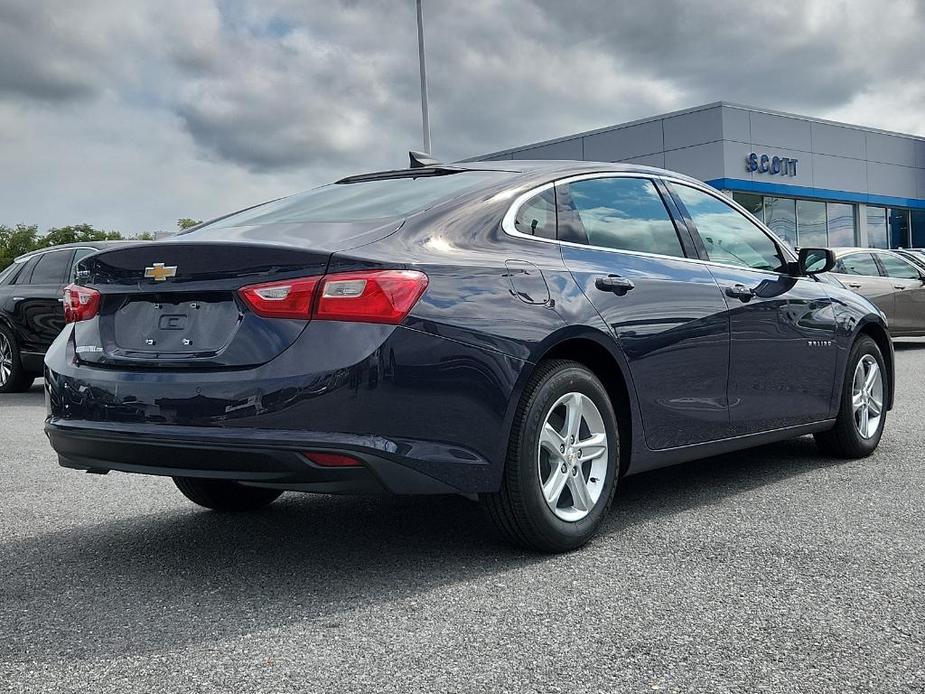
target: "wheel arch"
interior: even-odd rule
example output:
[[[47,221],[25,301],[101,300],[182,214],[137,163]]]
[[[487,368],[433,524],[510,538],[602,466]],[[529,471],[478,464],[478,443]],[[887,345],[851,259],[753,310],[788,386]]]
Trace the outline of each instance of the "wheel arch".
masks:
[[[519,379],[516,397],[512,399],[512,409],[516,410],[526,386],[540,363],[550,359],[567,359],[584,365],[602,382],[609,396],[618,420],[620,439],[620,474],[625,473],[629,467],[635,442],[634,437],[641,433],[642,422],[638,419],[635,393],[625,359],[612,337],[592,328],[581,330],[564,330],[552,336],[537,348],[531,361],[526,364]],[[510,424],[514,424],[512,412]]]
[[[873,318],[869,318],[861,324],[855,335],[855,342],[862,334],[871,337],[878,346],[885,363],[888,374],[888,383],[886,409],[892,409],[894,403],[895,385],[895,356],[891,338],[885,326]]]

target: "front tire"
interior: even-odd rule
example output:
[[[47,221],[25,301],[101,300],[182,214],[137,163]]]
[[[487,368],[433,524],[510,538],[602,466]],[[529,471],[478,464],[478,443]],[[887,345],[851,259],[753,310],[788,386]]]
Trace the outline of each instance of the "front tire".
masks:
[[[0,393],[15,393],[27,391],[32,385],[34,381],[34,376],[26,372],[23,368],[17,342],[12,332],[5,325],[0,325]]]
[[[822,452],[835,457],[853,459],[869,456],[878,446],[885,424],[887,412],[885,403],[889,385],[883,358],[878,346],[872,338],[864,335],[856,341],[850,352],[841,397],[841,403],[835,426],[831,430],[815,434],[816,443]]]
[[[218,511],[246,511],[255,510],[266,506],[274,501],[281,495],[283,491],[271,489],[246,486],[233,481],[180,477],[174,477],[173,481],[178,489],[186,498],[203,507]]]
[[[506,539],[516,544],[545,552],[561,552],[573,550],[585,544],[598,530],[611,505],[619,475],[619,437],[617,420],[607,391],[593,373],[576,361],[552,360],[540,364],[527,386],[515,415],[502,484],[499,492],[483,496],[483,503],[491,520]]]

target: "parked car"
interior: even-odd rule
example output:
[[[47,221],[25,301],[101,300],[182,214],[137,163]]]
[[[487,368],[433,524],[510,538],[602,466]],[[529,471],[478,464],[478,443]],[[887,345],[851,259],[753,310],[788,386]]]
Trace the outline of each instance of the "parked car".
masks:
[[[851,248],[835,248],[836,264],[833,274],[842,284],[868,298],[882,310],[887,317],[891,334],[895,337],[925,336],[925,266],[899,252],[875,249]]]
[[[19,392],[29,389],[36,377],[41,376],[45,351],[65,325],[62,295],[65,285],[75,280],[74,272],[78,261],[99,250],[125,244],[125,242],[89,242],[55,246],[20,256],[9,266],[0,272],[0,393]]]
[[[614,164],[504,161],[418,167],[363,175],[226,216],[168,240],[98,253],[80,261],[81,278],[67,290],[68,326],[46,355],[47,433],[62,466],[95,472],[120,471],[170,476],[188,499],[214,510],[244,510],[268,505],[285,490],[338,493],[461,494],[479,498],[504,537],[542,551],[568,551],[588,541],[605,517],[619,479],[627,474],[812,433],[824,454],[857,458],[877,448],[893,398],[893,353],[883,313],[860,295],[816,278],[835,263],[828,249],[802,249],[799,257],[741,207],[704,183],[660,169]]]

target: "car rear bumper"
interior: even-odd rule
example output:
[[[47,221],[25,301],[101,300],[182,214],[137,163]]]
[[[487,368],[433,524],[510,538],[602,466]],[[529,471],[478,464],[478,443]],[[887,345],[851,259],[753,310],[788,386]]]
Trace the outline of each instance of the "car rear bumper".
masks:
[[[96,422],[58,421],[52,418],[46,423],[45,430],[62,466],[97,473],[113,471],[169,476],[227,479],[264,486],[313,492],[359,494],[367,493],[430,494],[460,493],[464,491],[414,468],[414,463],[397,454],[395,443],[376,437],[314,435],[280,438],[278,432],[246,429],[212,430],[197,427],[107,424],[104,429]],[[316,464],[308,457],[312,452],[346,454],[360,463],[354,467],[327,467]]]
[[[48,412],[47,433],[64,466],[179,476],[205,476],[295,487],[339,492],[374,486],[395,493],[492,492],[498,488],[507,448],[508,414],[515,384],[523,361],[416,330],[387,326],[321,322],[309,326],[290,349],[266,364],[246,369],[193,371],[177,369],[132,370],[81,364],[67,328],[46,355],[45,383]],[[364,470],[318,468],[302,454],[309,451],[355,453]]]

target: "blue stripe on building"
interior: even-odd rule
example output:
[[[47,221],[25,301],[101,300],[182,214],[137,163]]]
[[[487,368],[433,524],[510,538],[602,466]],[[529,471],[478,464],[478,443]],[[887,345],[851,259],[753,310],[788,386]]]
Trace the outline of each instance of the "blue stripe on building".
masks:
[[[861,203],[886,207],[901,207],[921,209],[925,209],[925,200],[920,199],[855,192],[775,183],[728,178],[721,178],[705,181],[710,185],[721,190],[730,190],[779,196],[821,200],[835,202]]]

